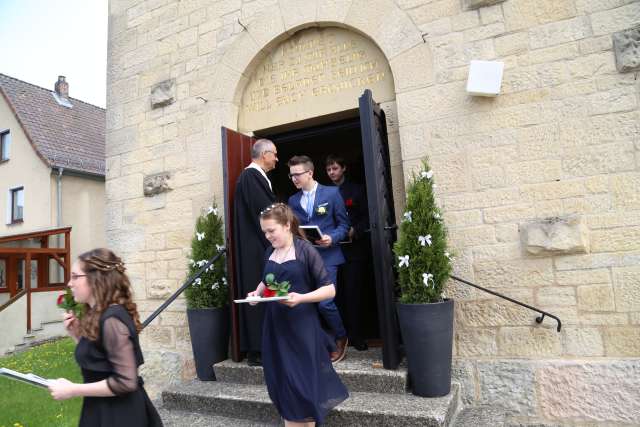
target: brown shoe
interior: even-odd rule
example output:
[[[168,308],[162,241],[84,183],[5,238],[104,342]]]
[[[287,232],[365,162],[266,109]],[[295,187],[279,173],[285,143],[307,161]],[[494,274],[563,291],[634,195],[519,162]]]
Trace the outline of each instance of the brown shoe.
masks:
[[[330,356],[332,363],[337,363],[345,358],[348,344],[348,337],[344,337],[336,340],[336,351],[330,353]]]

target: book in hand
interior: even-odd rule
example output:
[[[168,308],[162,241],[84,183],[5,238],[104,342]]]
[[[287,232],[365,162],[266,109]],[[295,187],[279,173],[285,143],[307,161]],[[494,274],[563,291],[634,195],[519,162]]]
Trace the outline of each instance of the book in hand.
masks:
[[[318,240],[322,240],[322,233],[320,229],[317,225],[301,225],[299,228],[302,230],[307,240],[308,240],[313,243],[314,243]]]
[[[6,368],[0,368],[0,375],[18,381],[29,384],[33,386],[44,388],[48,388],[49,380],[40,377],[34,374],[30,373],[25,374],[23,373]]]

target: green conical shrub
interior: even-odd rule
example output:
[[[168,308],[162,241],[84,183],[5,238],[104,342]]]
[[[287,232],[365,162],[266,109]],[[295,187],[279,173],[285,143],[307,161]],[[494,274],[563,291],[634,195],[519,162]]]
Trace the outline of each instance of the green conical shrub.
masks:
[[[400,303],[417,304],[432,303],[442,301],[443,289],[451,272],[451,256],[447,250],[446,231],[441,212],[435,203],[433,191],[434,184],[433,173],[428,166],[428,162],[425,158],[422,163],[422,168],[418,173],[414,172],[408,188],[406,208],[399,230],[398,239],[394,246],[396,258],[400,291]]]
[[[194,274],[212,258],[224,244],[224,233],[223,222],[218,213],[217,207],[214,203],[197,219],[194,236],[191,243],[191,257],[189,261],[188,271],[189,277]],[[213,264],[190,286],[184,291],[188,308],[196,309],[201,308],[219,308],[228,304],[228,285],[226,277],[226,256],[222,256]]]

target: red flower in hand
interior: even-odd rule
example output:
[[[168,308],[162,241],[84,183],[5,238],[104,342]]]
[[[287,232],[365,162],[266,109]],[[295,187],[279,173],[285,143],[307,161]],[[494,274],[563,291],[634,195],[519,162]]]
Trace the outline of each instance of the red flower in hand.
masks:
[[[345,200],[345,206],[348,207],[352,207],[353,205],[353,199],[351,198]]]
[[[57,299],[57,306],[61,306],[64,302],[65,298],[65,294],[60,294]]]

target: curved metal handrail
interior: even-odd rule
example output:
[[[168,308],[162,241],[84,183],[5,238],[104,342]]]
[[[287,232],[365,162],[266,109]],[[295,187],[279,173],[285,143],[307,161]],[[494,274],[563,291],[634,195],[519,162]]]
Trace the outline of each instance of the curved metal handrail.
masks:
[[[556,316],[545,311],[539,309],[496,292],[482,287],[465,280],[452,275],[450,277],[454,280],[463,283],[481,290],[509,301],[516,304],[537,312],[542,314],[535,319],[538,324],[542,323],[545,317],[548,316],[556,320],[557,324],[557,332],[561,332],[561,320]]]

